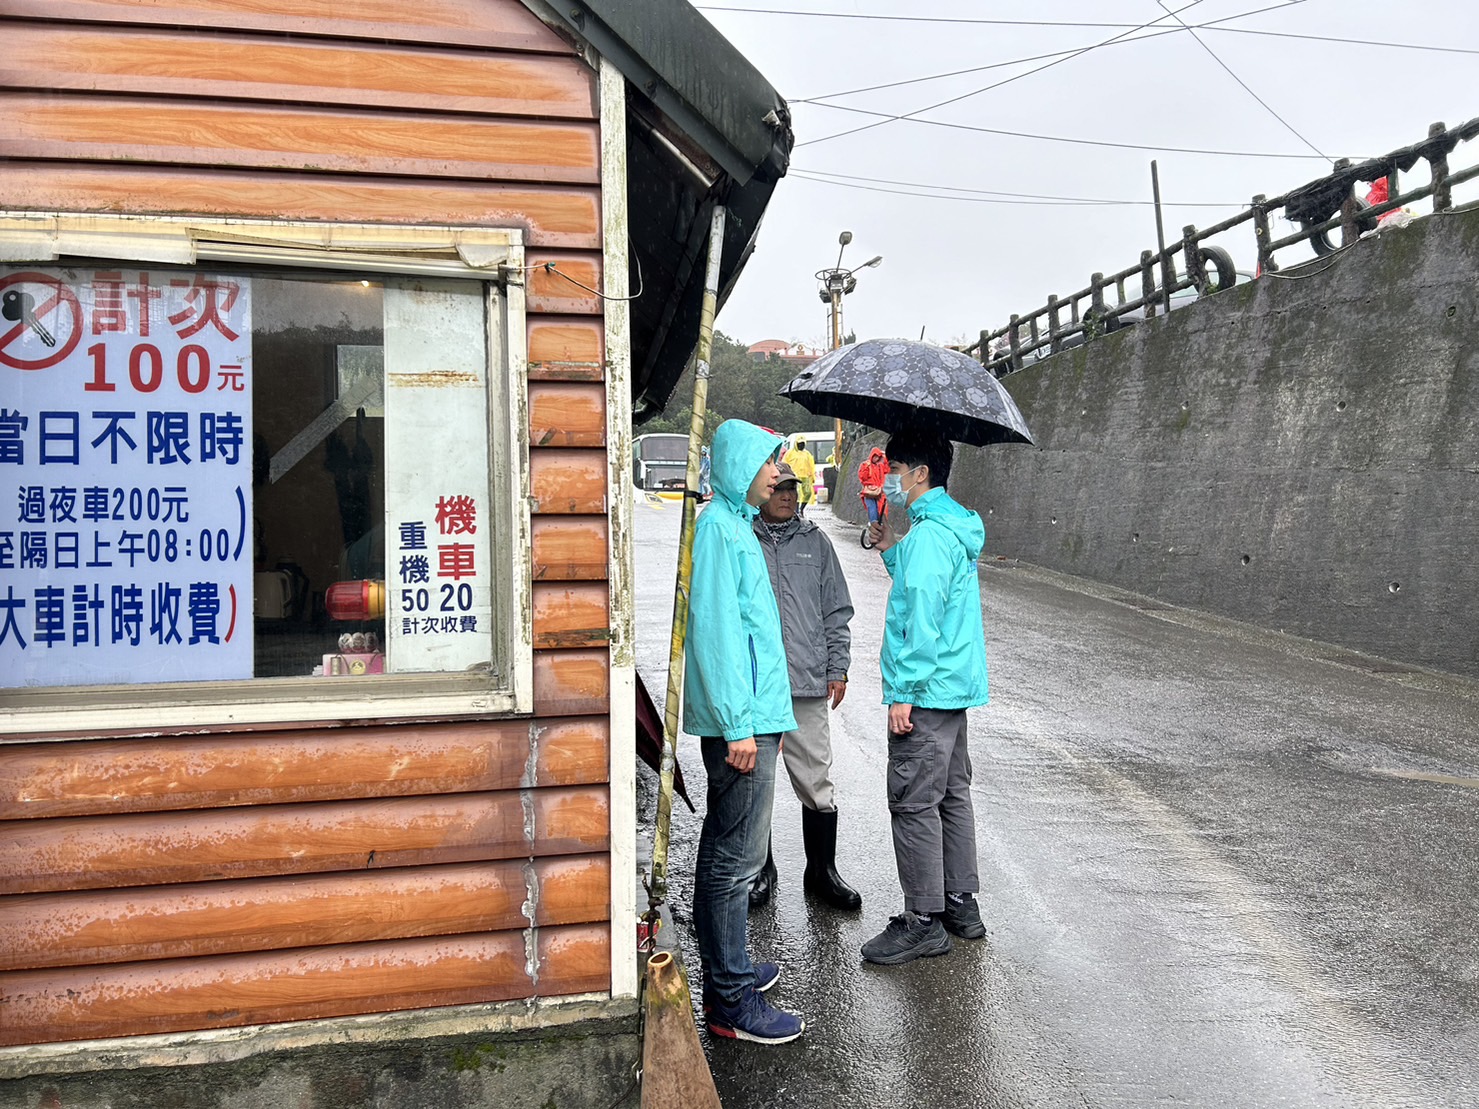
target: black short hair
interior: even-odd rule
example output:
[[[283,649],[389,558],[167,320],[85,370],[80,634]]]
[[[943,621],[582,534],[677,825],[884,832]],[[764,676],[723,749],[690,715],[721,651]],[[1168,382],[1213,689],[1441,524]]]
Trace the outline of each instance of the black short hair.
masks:
[[[950,441],[938,433],[919,429],[908,429],[895,434],[889,440],[885,449],[886,456],[890,462],[900,462],[909,467],[924,466],[929,467],[929,479],[931,488],[946,488],[953,461],[953,447]]]

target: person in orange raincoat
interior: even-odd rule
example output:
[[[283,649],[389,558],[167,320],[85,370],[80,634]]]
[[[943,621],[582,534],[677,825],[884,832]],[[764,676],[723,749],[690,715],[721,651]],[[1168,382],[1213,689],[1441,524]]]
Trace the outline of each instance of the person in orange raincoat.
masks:
[[[889,462],[883,449],[875,447],[870,453],[868,460],[860,464],[858,472],[861,488],[860,497],[868,511],[870,521],[877,521],[887,512],[882,497],[882,489],[885,479],[889,472]]]

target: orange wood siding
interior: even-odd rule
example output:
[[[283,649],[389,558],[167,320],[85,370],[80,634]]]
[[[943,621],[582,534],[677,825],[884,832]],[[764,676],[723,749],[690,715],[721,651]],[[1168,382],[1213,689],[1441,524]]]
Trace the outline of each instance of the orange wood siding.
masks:
[[[605,447],[605,389],[599,384],[533,382],[529,387],[530,443],[539,446]]]
[[[607,779],[609,728],[604,719],[576,718],[315,730],[289,734],[253,733],[173,740],[165,745],[150,739],[0,745],[0,821],[46,817],[83,816],[452,793],[605,783]]]
[[[5,50],[0,55],[0,74],[6,87],[299,103],[505,116],[596,120],[596,109],[585,63],[575,57],[551,55],[512,56],[472,50],[398,48],[392,51],[379,44],[337,40],[293,39],[233,32],[224,34],[110,27],[13,23],[5,25]]]
[[[376,868],[585,852],[607,847],[607,790],[595,787],[572,788],[298,805],[284,805],[98,818],[67,818],[0,825],[0,893],[29,893]]]
[[[610,989],[610,690],[605,358],[597,73],[516,0],[6,0],[0,16],[0,207],[10,209],[521,228],[525,234],[533,590],[528,618],[534,640],[533,719],[273,728],[0,745],[0,1044],[170,1032]]]
[[[584,647],[604,646],[610,640],[610,628],[607,587],[605,583],[569,583],[544,582],[533,585],[533,625],[535,646],[539,648]]]
[[[316,0],[49,0],[7,0],[4,10],[8,15],[49,20],[168,26],[235,31],[248,22],[254,30],[399,43],[405,42],[571,53],[567,44],[520,5],[500,0],[423,0],[411,5],[398,0],[339,0],[329,5]]]
[[[0,1026],[0,1045],[201,1029],[604,990],[610,983],[610,929],[601,924],[539,929],[535,934],[537,976],[530,973],[524,935],[515,931],[308,948],[161,962],[16,971],[0,975],[6,1019]]]
[[[519,860],[235,881],[210,881],[174,887],[113,889],[82,895],[76,893],[23,895],[0,899],[0,970],[147,960],[524,928],[530,877],[541,893],[532,920],[539,927],[599,921],[606,918],[611,867],[604,854]]]
[[[534,519],[532,527],[533,559],[533,577],[536,582],[562,580],[605,580],[607,573],[609,527],[605,516],[573,517],[542,516]]]

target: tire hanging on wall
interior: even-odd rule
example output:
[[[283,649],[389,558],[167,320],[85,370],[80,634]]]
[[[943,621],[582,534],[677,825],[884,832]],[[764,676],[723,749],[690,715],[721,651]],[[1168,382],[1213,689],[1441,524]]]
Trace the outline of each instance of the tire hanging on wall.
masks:
[[[1215,246],[1201,247],[1202,264],[1204,279],[1203,289],[1201,295],[1208,295],[1235,286],[1237,279],[1236,268],[1232,257],[1225,249]]]
[[[1312,234],[1309,239],[1316,256],[1325,256],[1340,248],[1330,239],[1329,229]],[[1363,233],[1374,230],[1378,224],[1378,218],[1360,215],[1372,205],[1365,198],[1355,197],[1358,213],[1356,224],[1359,232]],[[1320,220],[1301,220],[1301,226],[1306,230],[1324,221]]]

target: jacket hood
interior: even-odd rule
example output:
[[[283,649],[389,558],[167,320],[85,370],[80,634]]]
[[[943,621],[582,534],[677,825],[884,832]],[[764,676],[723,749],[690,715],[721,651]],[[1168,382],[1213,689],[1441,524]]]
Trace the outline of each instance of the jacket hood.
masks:
[[[732,419],[724,422],[714,433],[711,454],[711,482],[715,495],[723,498],[734,509],[747,515],[756,512],[745,503],[749,487],[760,467],[786,443],[785,439],[743,420]]]
[[[869,463],[876,464],[881,462],[886,456],[884,451],[880,448],[875,447],[871,451],[869,457]]]
[[[946,493],[943,488],[935,488],[928,491],[910,505],[909,514],[912,521],[929,520],[945,527],[953,534],[965,549],[971,561],[977,561],[984,548],[985,536],[984,524],[979,514],[963,507]]]

